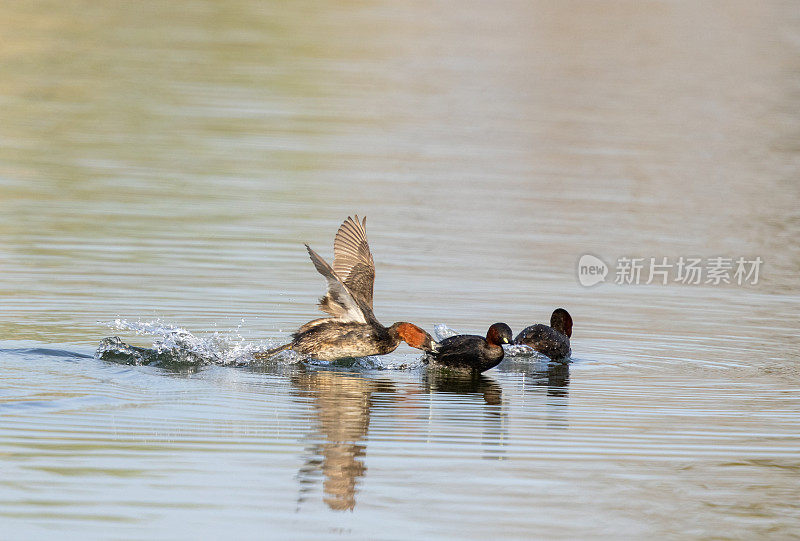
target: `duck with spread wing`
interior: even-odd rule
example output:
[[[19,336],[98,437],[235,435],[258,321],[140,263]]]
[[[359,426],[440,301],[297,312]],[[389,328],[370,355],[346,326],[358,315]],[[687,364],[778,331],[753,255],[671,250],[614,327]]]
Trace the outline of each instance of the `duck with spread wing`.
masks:
[[[416,325],[406,322],[397,322],[386,328],[373,315],[373,291],[375,272],[374,264],[366,236],[366,217],[360,220],[357,214],[355,218],[349,217],[342,223],[335,237],[333,267],[306,244],[307,250],[316,269],[327,280],[327,294],[319,300],[319,308],[330,316],[311,321],[300,327],[292,336],[292,342],[257,354],[257,358],[268,358],[282,351],[290,349],[296,352],[326,361],[348,358],[387,354],[395,350],[402,341],[415,348],[428,352],[435,351],[437,344],[428,333]]]

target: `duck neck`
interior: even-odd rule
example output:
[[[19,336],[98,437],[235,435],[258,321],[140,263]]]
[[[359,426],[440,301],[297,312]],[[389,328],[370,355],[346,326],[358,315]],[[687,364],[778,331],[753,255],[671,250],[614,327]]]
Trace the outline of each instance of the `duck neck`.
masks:
[[[399,346],[399,343],[403,340],[400,328],[403,323],[401,322],[397,322],[388,327],[387,329],[390,339],[395,348]]]
[[[390,327],[382,327],[385,331],[385,333],[379,333],[383,335],[379,340],[380,355],[390,353],[398,347],[402,339],[394,325]]]
[[[430,350],[430,346],[431,338],[425,331],[413,324],[406,322],[397,322],[392,325],[389,330],[392,337],[397,336],[399,340],[405,341],[410,346],[419,349]]]

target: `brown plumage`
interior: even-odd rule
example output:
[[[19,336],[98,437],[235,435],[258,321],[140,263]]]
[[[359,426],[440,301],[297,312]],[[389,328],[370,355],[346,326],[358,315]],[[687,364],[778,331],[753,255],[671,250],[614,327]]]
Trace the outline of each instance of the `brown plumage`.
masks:
[[[294,333],[292,342],[255,355],[258,358],[267,358],[281,351],[289,349],[323,360],[386,354],[396,349],[401,341],[424,351],[434,351],[436,344],[428,333],[415,325],[405,322],[398,322],[387,328],[377,321],[372,311],[375,270],[366,235],[366,218],[360,221],[356,214],[355,219],[348,217],[339,228],[334,241],[334,262],[333,267],[306,244],[309,255],[317,271],[327,280],[327,293],[320,299],[319,308],[330,316],[310,321],[302,326]]]
[[[492,368],[501,362],[504,356],[503,344],[509,344],[512,338],[512,330],[506,323],[495,323],[489,327],[485,338],[477,335],[457,335],[444,339],[440,344],[437,352],[430,354],[427,360],[433,364],[449,368],[464,369],[478,372],[482,372]]]
[[[551,314],[550,326],[539,324],[532,325],[524,329],[514,340],[514,344],[526,345],[554,360],[568,357],[571,353],[570,344],[573,322],[569,313],[564,308],[558,308]]]
[[[366,235],[366,217],[360,222],[357,214],[354,219],[348,217],[338,230],[334,241],[334,257],[333,270],[340,278],[355,297],[371,309],[373,305],[373,292],[375,273],[374,262],[369,247]]]

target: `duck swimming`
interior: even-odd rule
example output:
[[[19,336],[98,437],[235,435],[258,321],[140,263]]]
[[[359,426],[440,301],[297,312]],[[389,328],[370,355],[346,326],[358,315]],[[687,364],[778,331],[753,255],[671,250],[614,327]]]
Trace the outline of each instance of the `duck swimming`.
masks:
[[[551,314],[550,325],[536,324],[528,327],[521,331],[514,340],[514,344],[526,345],[554,360],[566,358],[570,355],[570,343],[573,321],[569,313],[564,308],[558,308]]]
[[[500,363],[505,355],[501,344],[510,344],[513,335],[511,329],[506,323],[495,323],[489,327],[485,338],[477,335],[458,335],[447,338],[440,343],[438,349],[428,356],[432,364],[451,368],[468,369],[479,372],[483,372],[494,367]]]
[[[330,361],[345,358],[387,354],[395,350],[402,341],[415,348],[430,352],[438,345],[427,332],[412,323],[398,322],[386,328],[373,315],[373,291],[375,272],[374,264],[366,236],[366,216],[361,222],[357,214],[354,219],[349,216],[338,229],[334,242],[334,261],[332,267],[306,244],[309,255],[316,269],[327,280],[327,294],[320,299],[319,308],[330,316],[310,321],[299,328],[293,335],[290,343],[256,354],[256,358],[265,359],[287,349],[325,361]]]

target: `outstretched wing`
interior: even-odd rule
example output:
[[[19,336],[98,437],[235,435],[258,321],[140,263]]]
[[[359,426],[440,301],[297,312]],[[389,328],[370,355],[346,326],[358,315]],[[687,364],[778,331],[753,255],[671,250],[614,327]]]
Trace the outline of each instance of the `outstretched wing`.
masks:
[[[306,245],[310,257],[317,271],[326,278],[328,290],[325,296],[320,299],[319,306],[321,310],[342,321],[366,323],[367,319],[359,304],[334,270],[319,255]]]
[[[366,216],[361,222],[356,214],[355,219],[348,217],[342,224],[337,232],[334,242],[334,258],[333,269],[354,296],[371,309],[373,304],[373,291],[375,272],[373,259],[368,244],[365,227],[366,223]]]

